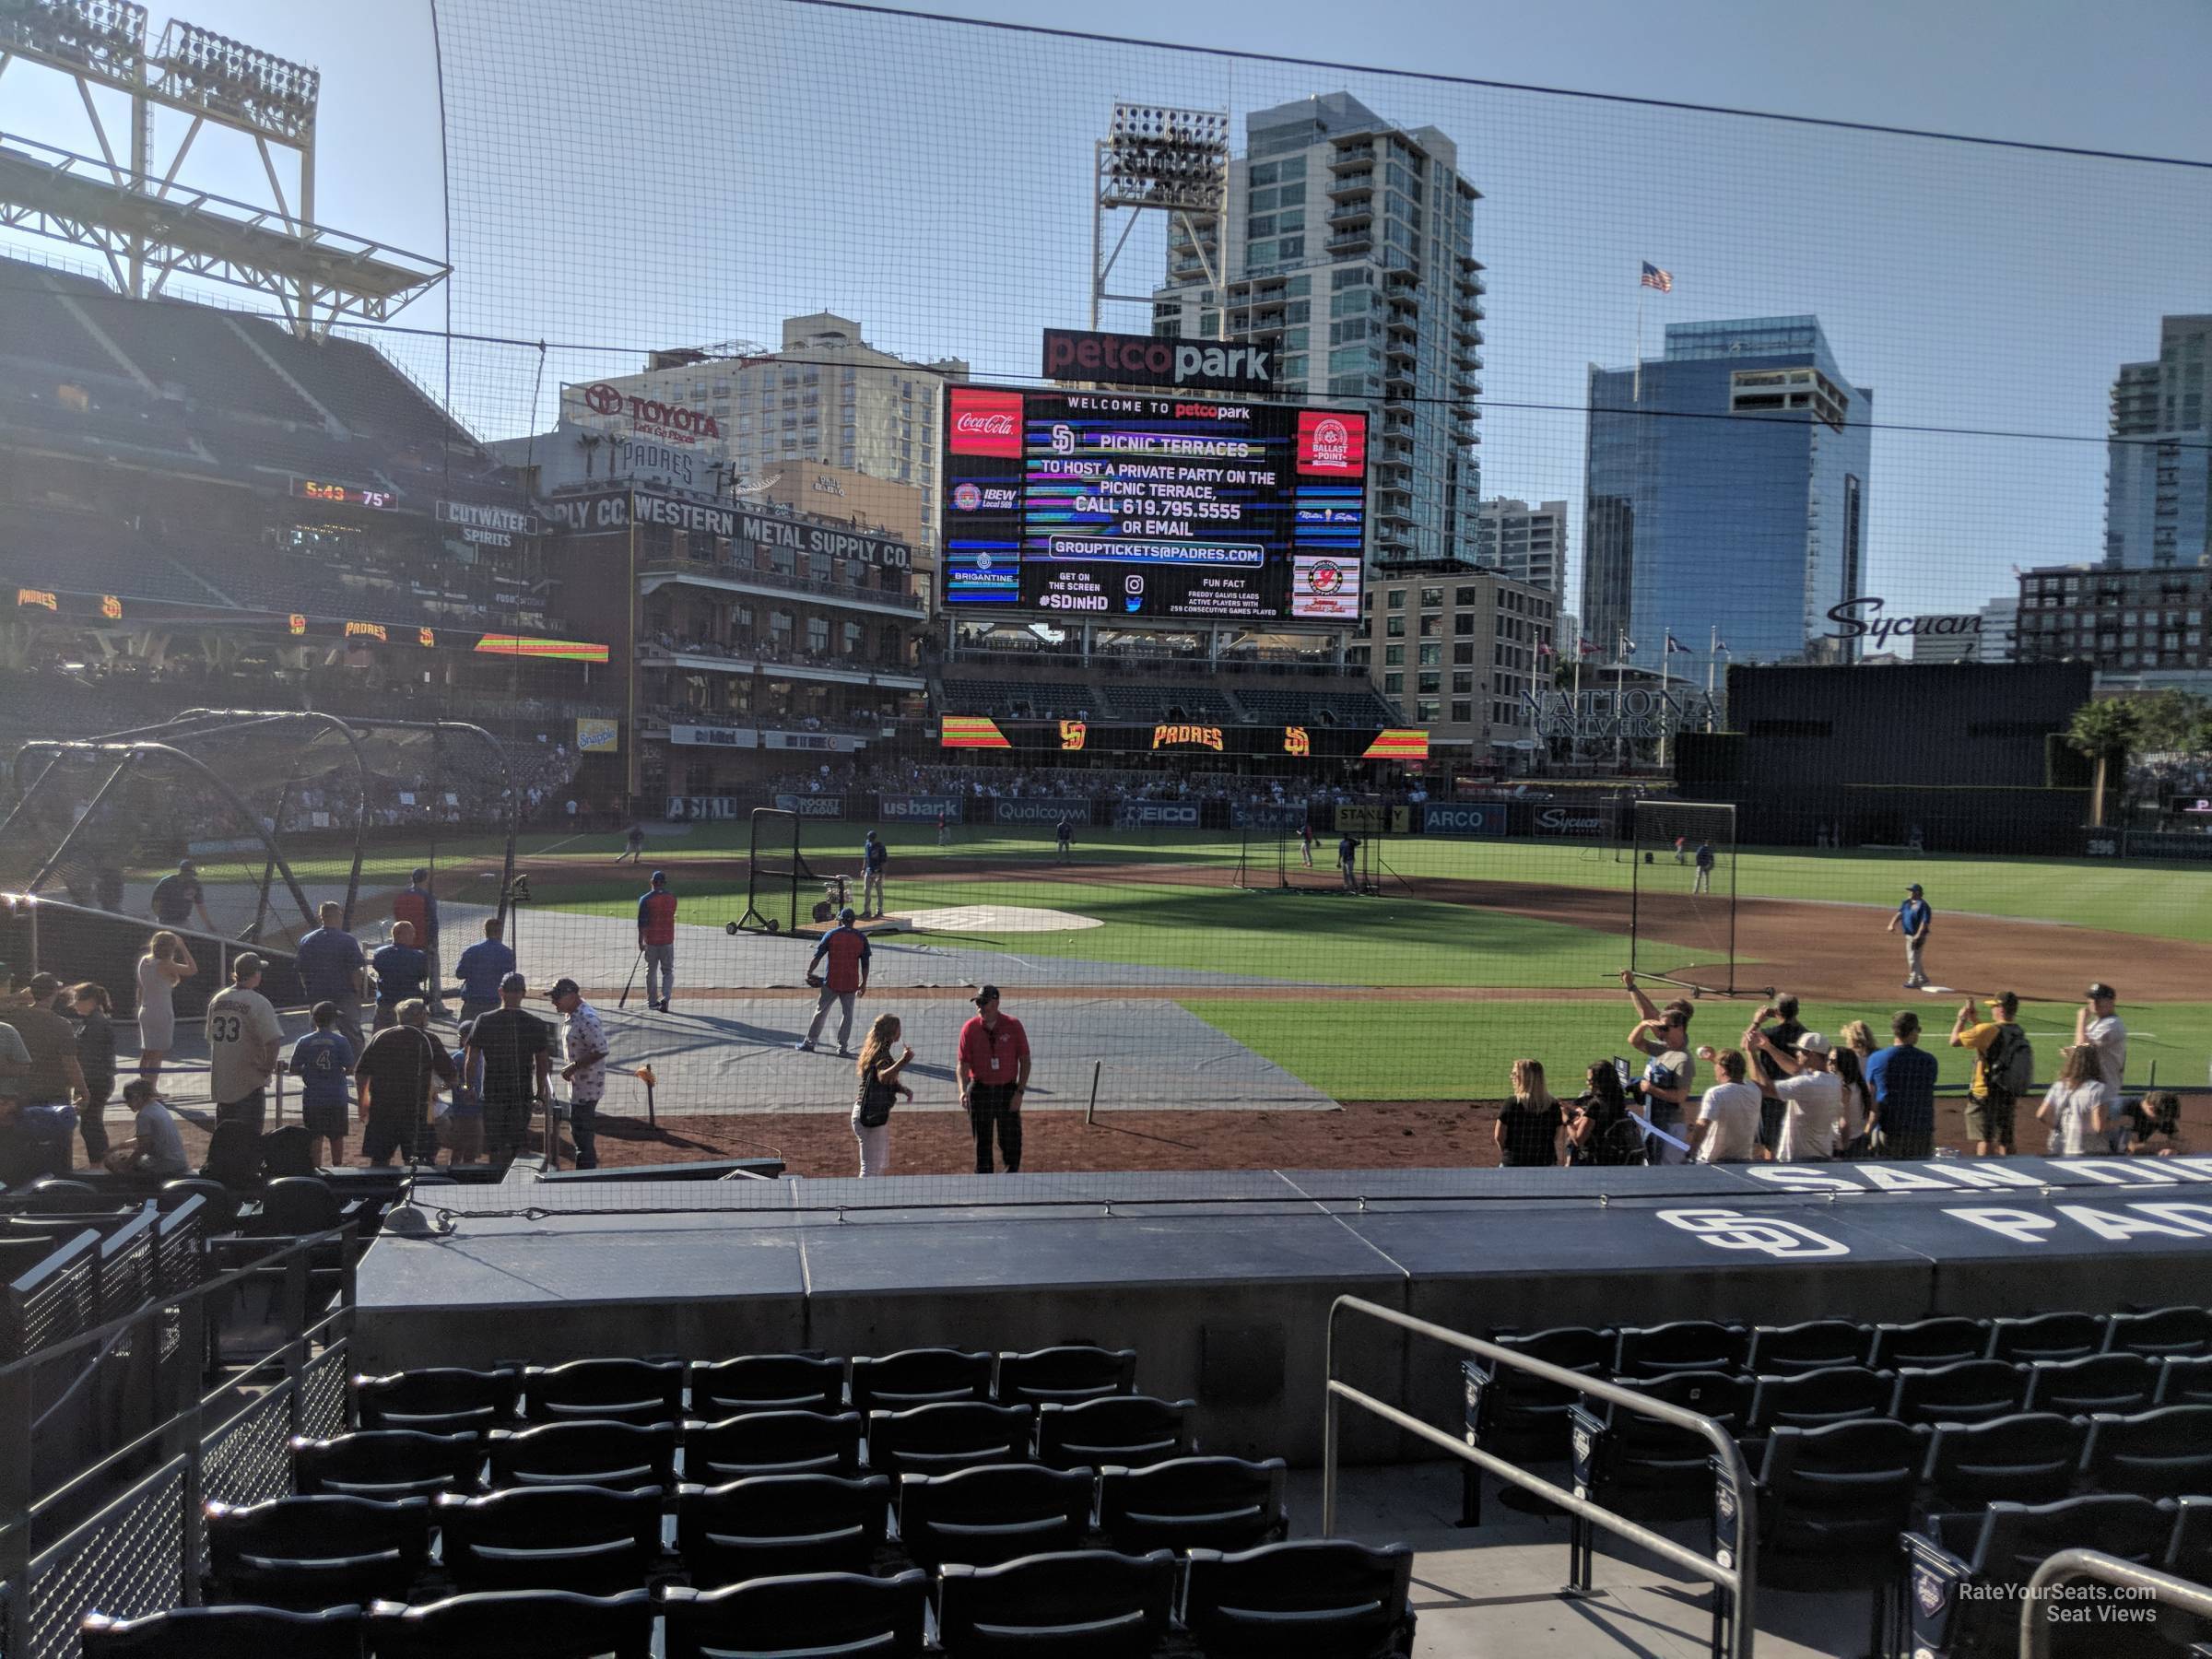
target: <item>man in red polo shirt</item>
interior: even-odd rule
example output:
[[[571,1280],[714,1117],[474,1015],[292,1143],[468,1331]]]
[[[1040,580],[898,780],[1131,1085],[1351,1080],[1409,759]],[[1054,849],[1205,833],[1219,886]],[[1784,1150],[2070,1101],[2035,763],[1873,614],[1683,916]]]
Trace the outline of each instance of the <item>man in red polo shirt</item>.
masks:
[[[1020,1111],[1031,1066],[1030,1049],[1020,1022],[999,1012],[999,988],[986,983],[972,999],[979,1012],[966,1021],[959,1036],[956,1071],[962,1104],[968,1110],[975,1146],[976,1173],[994,1173],[992,1145],[994,1126],[1006,1173],[1019,1170],[1022,1143]]]

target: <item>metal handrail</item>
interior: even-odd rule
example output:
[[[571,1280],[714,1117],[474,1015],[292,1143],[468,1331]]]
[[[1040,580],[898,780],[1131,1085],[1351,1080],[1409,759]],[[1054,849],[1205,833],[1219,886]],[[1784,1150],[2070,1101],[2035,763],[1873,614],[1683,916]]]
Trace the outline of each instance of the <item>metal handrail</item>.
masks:
[[[1709,1418],[1347,1294],[1332,1303],[1327,1326],[1322,1536],[1335,1535],[1340,1400],[1349,1400],[1405,1431],[1645,1549],[1713,1585],[1735,1600],[1728,1644],[1733,1659],[1754,1659],[1757,1527],[1757,1497],[1739,1448],[1724,1429]],[[1551,1383],[1699,1434],[1713,1445],[1735,1493],[1740,1510],[1734,1562],[1724,1564],[1465,1441],[1340,1381],[1335,1373],[1337,1316],[1347,1310]]]
[[[2021,1659],[2046,1659],[2051,1650],[2053,1620],[2041,1615],[2052,1590],[2061,1583],[2088,1577],[2113,1587],[2143,1593],[2147,1599],[2175,1606],[2199,1618],[2212,1618],[2212,1588],[2092,1549],[2076,1547],[2063,1550],[2041,1561],[2022,1594],[2018,1650]]]

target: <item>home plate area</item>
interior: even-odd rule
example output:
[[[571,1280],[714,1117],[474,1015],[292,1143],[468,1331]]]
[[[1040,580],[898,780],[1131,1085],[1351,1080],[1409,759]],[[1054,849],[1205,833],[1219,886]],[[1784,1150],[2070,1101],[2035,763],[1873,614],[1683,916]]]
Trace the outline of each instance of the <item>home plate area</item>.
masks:
[[[912,931],[984,935],[1025,933],[1035,934],[1093,928],[1102,925],[1102,920],[1054,909],[985,904],[893,913],[889,919],[900,923]]]

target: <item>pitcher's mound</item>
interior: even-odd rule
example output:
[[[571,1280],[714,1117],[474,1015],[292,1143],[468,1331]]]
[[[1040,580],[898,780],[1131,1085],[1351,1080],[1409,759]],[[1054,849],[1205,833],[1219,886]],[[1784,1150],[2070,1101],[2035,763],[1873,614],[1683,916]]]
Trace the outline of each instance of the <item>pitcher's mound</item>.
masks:
[[[912,931],[982,935],[1001,933],[1041,933],[1093,928],[1103,924],[1101,920],[1059,910],[994,905],[979,905],[931,910],[901,914],[899,918]]]

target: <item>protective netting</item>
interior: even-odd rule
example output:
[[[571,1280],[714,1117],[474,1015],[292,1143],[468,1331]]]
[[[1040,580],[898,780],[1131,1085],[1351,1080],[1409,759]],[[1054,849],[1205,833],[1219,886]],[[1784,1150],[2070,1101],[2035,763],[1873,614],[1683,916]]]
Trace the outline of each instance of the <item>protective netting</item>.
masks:
[[[353,889],[352,932],[382,948],[421,866],[439,917],[431,989],[454,1015],[488,1008],[510,949],[534,1010],[571,977],[611,1044],[595,1121],[571,1118],[607,1163],[774,1156],[812,1175],[854,1169],[855,1052],[885,1014],[915,1052],[890,1131],[897,1172],[969,1169],[975,995],[994,984],[1028,1035],[1025,1170],[1488,1162],[1514,1061],[1540,1059],[1562,1094],[1621,1046],[1628,967],[1712,992],[1791,990],[1823,1031],[1901,1006],[1884,923],[1915,880],[1939,912],[1928,961],[1938,989],[2021,992],[2048,1070],[2089,973],[2141,1006],[2127,1085],[2195,1078],[2212,1033],[2199,874],[2212,723],[2190,695],[2206,664],[2206,320],[2212,171],[2195,161],[2076,152],[1620,98],[792,0],[442,0],[437,6],[452,328],[345,326],[310,351],[231,321],[168,368],[200,403],[147,406],[135,428],[324,488],[216,515],[189,485],[154,500],[121,467],[0,480],[12,511],[48,513],[9,556],[33,600],[0,643],[14,736],[94,736],[209,703],[483,725],[499,751],[358,724],[355,739],[209,737],[209,778],[171,766],[102,789],[102,756],[72,754],[0,848],[5,882],[45,896],[139,921],[152,882],[197,844],[215,935],[292,947],[310,905]],[[42,328],[97,327],[109,360],[146,351],[145,302],[11,264],[0,300]],[[247,645],[150,657],[88,606],[195,608],[177,637]],[[68,935],[7,917],[10,962]],[[82,361],[89,414],[124,397]]]

